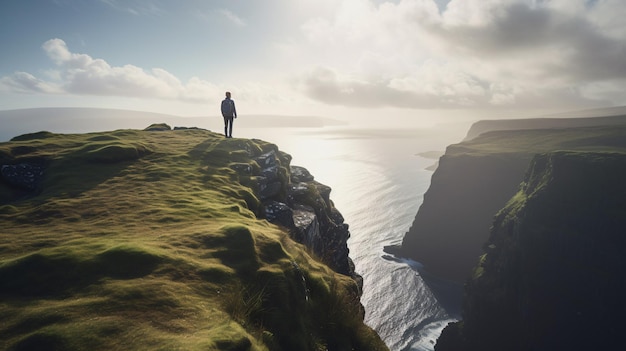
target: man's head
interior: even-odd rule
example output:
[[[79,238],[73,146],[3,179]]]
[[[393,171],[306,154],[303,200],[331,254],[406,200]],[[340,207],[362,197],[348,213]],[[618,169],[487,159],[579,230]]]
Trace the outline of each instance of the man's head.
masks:
[[[225,95],[227,98],[231,98],[231,93],[227,91],[225,94]]]

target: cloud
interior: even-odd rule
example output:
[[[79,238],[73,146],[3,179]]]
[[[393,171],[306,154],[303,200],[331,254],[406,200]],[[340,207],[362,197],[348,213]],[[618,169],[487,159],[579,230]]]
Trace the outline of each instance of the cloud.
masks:
[[[0,78],[0,87],[4,87],[4,90],[22,93],[34,93],[57,94],[63,92],[60,88],[54,84],[41,80],[26,72],[17,72],[12,75]]]
[[[556,106],[570,104],[626,103],[626,42],[622,39],[626,33],[625,9],[620,0],[589,1],[583,0],[451,0],[442,11],[433,0],[403,0],[376,5],[370,0],[342,0],[332,18],[312,18],[301,27],[310,54],[319,62],[310,62],[314,68],[300,74],[299,89],[311,98],[331,104],[405,107],[414,108],[449,107],[520,107],[530,103]]]
[[[626,51],[626,44],[622,38],[613,37],[605,28],[602,18],[589,16],[595,9],[593,3],[573,0],[568,3],[575,9],[579,7],[579,11],[564,10],[559,1],[536,2],[532,1],[510,1],[486,2],[480,7],[483,11],[476,21],[467,20],[466,12],[475,13],[480,11],[468,9],[474,1],[463,2],[455,1],[451,2],[444,16],[442,25],[437,28],[433,28],[432,33],[447,43],[458,53],[502,64],[504,69],[514,69],[502,63],[509,61],[519,67],[524,63],[532,65],[537,76],[533,75],[528,78],[551,78],[558,77],[570,82],[602,80],[612,78],[626,78],[626,61],[622,59]],[[626,21],[621,27],[626,30]],[[516,56],[521,60],[510,60]]]
[[[414,109],[500,108],[514,106],[530,106],[534,108],[559,108],[565,106],[569,108],[577,108],[605,106],[610,103],[602,94],[587,94],[589,98],[585,97],[576,89],[545,88],[540,90],[528,89],[519,86],[491,83],[461,71],[448,71],[450,67],[442,66],[437,67],[434,62],[424,68],[423,72],[410,76],[389,80],[375,81],[361,80],[356,77],[344,76],[328,67],[317,67],[300,76],[297,88],[311,98],[332,105],[373,108],[392,107]],[[601,91],[599,86],[593,92]],[[601,87],[606,89],[615,87]]]
[[[245,27],[247,24],[244,20],[235,14],[231,11],[226,9],[223,9],[219,11],[220,15],[225,18],[231,23],[238,27]]]
[[[222,98],[226,88],[194,76],[184,82],[165,69],[155,68],[148,70],[134,65],[112,66],[103,59],[94,58],[86,54],[71,52],[63,40],[57,38],[46,41],[41,47],[55,65],[55,69],[42,71],[42,79],[26,72],[17,72],[9,76],[0,78],[0,91],[22,94],[46,94],[84,96],[106,96],[173,101],[209,105],[216,105]],[[228,89],[233,91],[237,100],[243,102],[241,109],[244,111],[245,105],[252,109],[289,105],[300,106],[303,101],[302,97],[271,83],[250,81],[246,82],[233,81],[229,83]]]
[[[145,15],[152,16],[162,16],[165,12],[151,1],[139,0],[126,0],[122,1],[116,0],[100,0],[100,1],[113,9],[117,11],[128,13],[137,16],[141,16]]]
[[[265,12],[251,6],[239,9],[242,14],[214,7],[201,7],[194,14],[205,21],[197,21],[205,28],[219,28],[209,31],[245,54],[222,62],[214,52],[213,41],[203,37],[206,57],[197,60],[212,66],[203,70],[221,73],[238,98],[268,109],[278,109],[277,105],[306,106],[399,107],[408,109],[521,108],[532,106],[572,107],[569,105],[626,104],[626,15],[622,0],[335,0],[295,0],[286,4],[264,4]],[[71,51],[62,39],[52,39],[43,44],[42,49],[52,63],[52,69],[16,73],[0,78],[0,87],[5,91],[22,93],[118,96],[209,103],[222,96],[225,89],[210,81],[196,77],[183,81],[165,69],[140,67],[132,64],[112,65],[104,59]],[[127,8],[148,10],[145,1],[100,0],[121,11]],[[220,31],[233,26],[244,26],[255,31],[232,30],[223,35]]]
[[[300,79],[300,89],[314,99],[335,105],[343,105],[357,107],[391,107],[414,108],[443,108],[455,106],[468,106],[485,105],[487,101],[486,90],[482,83],[470,76],[458,77],[449,77],[434,84],[424,84],[423,80],[412,77],[397,78],[390,80],[373,81],[361,80],[355,77],[341,76],[330,68],[324,67],[318,67],[303,75]]]
[[[59,82],[48,82],[35,77],[31,73],[19,72],[7,77],[0,79],[0,83],[6,90],[22,93],[34,93],[115,96],[168,99],[192,102],[205,102],[212,97],[221,96],[222,90],[213,84],[195,77],[191,79],[185,84],[172,74],[163,69],[155,68],[148,71],[134,65],[112,66],[102,59],[95,59],[88,55],[70,52],[65,42],[60,39],[50,39],[41,46],[48,56],[57,66],[56,72],[47,72],[47,75],[59,77]]]

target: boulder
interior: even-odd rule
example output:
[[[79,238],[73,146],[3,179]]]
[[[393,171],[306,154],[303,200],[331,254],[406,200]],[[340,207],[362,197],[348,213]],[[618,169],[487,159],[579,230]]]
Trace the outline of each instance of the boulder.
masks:
[[[296,230],[294,237],[295,240],[305,245],[315,253],[321,256],[323,253],[324,242],[320,232],[320,224],[314,209],[310,207],[298,205],[296,209],[293,210],[293,219]]]
[[[291,166],[290,168],[291,178],[291,182],[293,183],[297,183],[313,181],[315,179],[314,178],[306,168],[298,166]]]
[[[2,165],[0,171],[2,179],[6,183],[11,186],[31,191],[36,190],[39,186],[40,181],[43,176],[44,167],[40,165],[27,163],[20,163],[22,164],[10,165]]]
[[[348,256],[349,252],[347,245],[347,241],[350,236],[348,225],[344,223],[344,218],[334,205],[330,199],[331,188],[314,180],[314,178],[306,168],[290,165],[291,156],[275,148],[269,149],[265,148],[265,153],[250,156],[260,167],[247,167],[247,165],[233,163],[230,167],[242,174],[249,175],[255,186],[255,194],[261,201],[263,205],[263,211],[259,214],[269,221],[286,227],[290,232],[294,240],[306,246],[327,264],[338,273],[350,276],[355,279],[360,288],[362,284],[362,279],[354,270],[354,265]]]
[[[294,222],[294,214],[292,209],[284,203],[276,201],[271,201],[264,206],[264,214],[266,219],[271,222],[277,222],[284,226],[289,228],[293,228],[296,226]]]
[[[265,200],[269,200],[277,196],[283,188],[283,184],[279,181],[274,181],[270,182],[268,178],[264,176],[258,176],[254,178],[256,178],[258,189],[258,194],[259,198],[263,201]]]
[[[263,154],[255,158],[254,159],[261,168],[261,175],[267,178],[269,182],[278,179],[279,160],[278,160],[276,152],[273,150]]]

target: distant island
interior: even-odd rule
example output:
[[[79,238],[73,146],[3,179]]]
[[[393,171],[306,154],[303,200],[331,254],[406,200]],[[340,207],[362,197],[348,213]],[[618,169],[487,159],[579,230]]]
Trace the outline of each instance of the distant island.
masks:
[[[128,129],[80,134],[58,134],[45,131],[20,135],[0,144],[0,320],[0,349],[7,350],[301,350],[388,350],[378,335],[363,323],[364,310],[359,300],[363,282],[347,254],[348,226],[329,198],[330,188],[317,182],[305,168],[290,165],[291,157],[267,141],[243,139],[225,139],[220,135],[200,128],[174,128],[162,122],[142,130]]]

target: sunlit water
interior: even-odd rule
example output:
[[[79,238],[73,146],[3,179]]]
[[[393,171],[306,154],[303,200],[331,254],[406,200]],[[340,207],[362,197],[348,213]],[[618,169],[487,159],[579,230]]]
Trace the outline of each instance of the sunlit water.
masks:
[[[366,310],[365,322],[377,331],[392,351],[433,350],[435,341],[445,325],[455,319],[443,309],[422,279],[417,270],[418,263],[407,260],[391,260],[383,251],[383,246],[401,243],[403,236],[410,227],[429,185],[432,172],[424,169],[436,161],[417,156],[418,152],[443,149],[449,142],[428,134],[416,132],[415,137],[374,136],[357,133],[326,130],[303,130],[279,128],[271,130],[267,129],[241,130],[238,135],[242,137],[258,138],[276,143],[280,149],[293,155],[292,164],[306,167],[318,181],[332,187],[331,198],[350,226],[351,237],[349,241],[350,255],[355,263],[357,272],[364,276],[364,290],[362,302]]]

